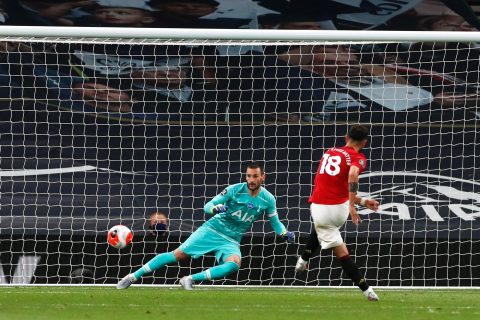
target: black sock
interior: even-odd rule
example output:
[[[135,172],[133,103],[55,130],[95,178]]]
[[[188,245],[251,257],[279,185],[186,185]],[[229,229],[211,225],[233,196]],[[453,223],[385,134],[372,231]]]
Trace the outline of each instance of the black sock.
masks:
[[[307,243],[301,256],[301,257],[304,261],[308,261],[313,255],[320,246],[318,239],[317,233],[316,233],[315,229],[313,229],[310,235]]]
[[[359,269],[353,260],[350,256],[349,254],[338,259],[340,262],[344,271],[350,278],[354,283],[357,286],[363,291],[368,290],[369,286],[361,273]]]

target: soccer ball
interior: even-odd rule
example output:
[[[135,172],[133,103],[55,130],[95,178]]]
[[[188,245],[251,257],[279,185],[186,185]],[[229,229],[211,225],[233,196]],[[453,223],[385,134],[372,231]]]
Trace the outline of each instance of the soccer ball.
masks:
[[[127,227],[123,225],[116,225],[111,228],[108,232],[107,240],[110,245],[115,248],[120,249],[124,248],[129,245],[132,241],[133,235],[132,231]]]

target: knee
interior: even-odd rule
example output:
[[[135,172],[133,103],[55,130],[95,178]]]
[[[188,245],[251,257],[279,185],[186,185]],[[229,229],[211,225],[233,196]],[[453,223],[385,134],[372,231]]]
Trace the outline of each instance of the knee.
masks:
[[[241,259],[240,257],[236,255],[233,255],[229,257],[224,261],[227,262],[233,262],[237,267],[237,271],[241,266]]]
[[[179,261],[187,259],[189,256],[179,249],[175,249],[173,252],[174,255],[177,261]]]
[[[338,260],[342,260],[344,257],[348,257],[349,256],[349,252],[345,244],[343,244],[339,246],[333,248],[336,257]]]

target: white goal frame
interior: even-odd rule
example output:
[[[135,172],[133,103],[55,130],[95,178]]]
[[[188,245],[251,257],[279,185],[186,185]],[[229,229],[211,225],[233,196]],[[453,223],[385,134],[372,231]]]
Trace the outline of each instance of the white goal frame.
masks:
[[[118,43],[124,39],[126,44],[148,44],[153,43],[158,44],[162,39],[169,40],[221,41],[225,40],[233,44],[237,43],[248,44],[248,40],[277,41],[287,44],[291,41],[297,41],[314,42],[319,41],[330,42],[367,43],[380,42],[476,42],[480,42],[480,32],[415,31],[339,30],[267,30],[245,29],[216,29],[164,28],[116,28],[102,27],[99,33],[99,28],[89,27],[48,27],[26,26],[0,26],[0,39],[7,41],[27,41],[31,39],[40,39],[47,42],[55,42],[59,39],[66,38],[74,38],[81,42],[86,41],[91,38],[101,39],[106,43],[111,42]],[[232,288],[253,289],[257,288],[274,289],[284,288],[289,289],[352,289],[352,286],[262,286],[236,284],[238,285],[199,285],[204,288]],[[379,286],[375,288],[390,290],[417,290],[432,289],[436,290],[457,289],[480,289],[480,287],[412,286]],[[0,287],[29,286],[43,286],[47,287],[66,286],[65,284],[26,284],[16,285],[0,283]],[[75,284],[72,286],[93,287],[109,287],[114,286],[109,284]],[[173,285],[162,285],[140,284],[135,286],[150,287],[173,287]]]
[[[475,42],[480,41],[480,32],[450,31],[388,31],[366,30],[270,30],[244,29],[202,29],[180,28],[122,28],[102,27],[100,34],[97,27],[56,27],[10,26],[0,26],[0,37],[13,38],[17,37],[28,38],[60,38],[64,37],[83,38],[90,38],[153,39],[216,40],[255,40],[276,41],[280,40],[311,41],[336,41],[361,42],[365,41],[374,42],[378,41],[385,42],[420,41],[437,42]]]

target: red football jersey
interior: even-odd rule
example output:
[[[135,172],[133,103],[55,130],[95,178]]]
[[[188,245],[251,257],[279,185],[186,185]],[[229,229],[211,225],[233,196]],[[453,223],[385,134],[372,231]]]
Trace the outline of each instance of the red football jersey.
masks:
[[[314,182],[314,188],[308,202],[311,203],[331,205],[345,203],[349,199],[348,176],[351,165],[356,166],[360,169],[360,173],[364,171],[366,167],[366,157],[361,153],[350,147],[345,146],[340,148],[331,148],[321,158]]]

